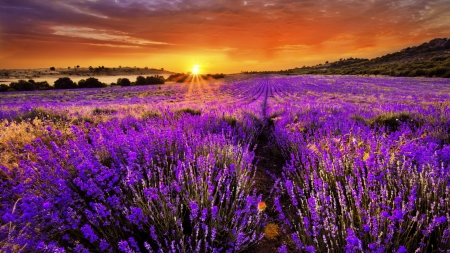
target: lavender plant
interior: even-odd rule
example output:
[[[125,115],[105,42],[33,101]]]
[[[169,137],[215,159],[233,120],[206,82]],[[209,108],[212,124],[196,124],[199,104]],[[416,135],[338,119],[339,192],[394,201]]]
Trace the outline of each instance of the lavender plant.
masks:
[[[55,141],[45,142],[41,139],[36,139],[27,147],[18,167],[26,172],[9,185],[8,192],[16,192],[20,197],[13,206],[9,205],[7,209],[15,211],[3,213],[3,220],[25,230],[8,231],[7,245],[12,244],[27,248],[44,250],[54,244],[64,250],[99,252],[121,251],[126,252],[208,252],[239,251],[257,242],[261,236],[262,213],[257,211],[256,206],[260,198],[253,193],[252,182],[254,171],[252,163],[254,155],[248,151],[247,144],[235,142],[230,137],[232,132],[208,133],[208,128],[215,125],[208,120],[197,116],[185,116],[177,122],[158,121],[158,127],[147,122],[131,119],[104,123],[94,127],[87,125],[82,129],[74,126],[71,131],[75,137],[58,145]],[[48,135],[58,139],[60,132],[49,130]],[[194,121],[196,126],[201,128],[191,128]],[[13,176],[10,169],[8,176]]]

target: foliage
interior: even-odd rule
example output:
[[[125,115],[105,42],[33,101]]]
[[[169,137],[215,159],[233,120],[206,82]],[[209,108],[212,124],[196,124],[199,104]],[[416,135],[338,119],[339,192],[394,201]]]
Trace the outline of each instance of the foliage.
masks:
[[[105,84],[101,82],[98,79],[91,77],[85,80],[83,79],[78,82],[78,88],[99,88],[106,87],[106,84]]]
[[[19,80],[18,82],[14,82],[10,83],[9,87],[17,91],[29,91],[34,90],[35,87],[33,82],[29,82],[24,80]]]
[[[41,90],[44,90],[51,89],[50,85],[45,81],[41,82],[35,82],[35,81],[31,79],[27,81],[25,80],[20,80],[17,82],[11,82],[9,86],[12,90],[21,91]],[[7,91],[9,89],[5,88],[4,89],[3,91]]]
[[[163,76],[156,75],[154,76],[146,76],[148,77],[138,76],[136,79],[135,85],[145,85],[160,84],[164,84],[165,82],[165,80]]]
[[[180,114],[186,113],[194,116],[199,116],[201,115],[201,111],[199,110],[188,108],[184,108],[177,111]]]
[[[62,77],[55,81],[54,86],[55,89],[70,89],[77,88],[77,84],[70,79],[71,78],[66,77]]]
[[[129,79],[127,78],[119,78],[117,81],[117,85],[124,86],[131,86],[131,83]]]
[[[0,92],[4,92],[8,90],[9,88],[9,86],[5,84],[0,84]]]

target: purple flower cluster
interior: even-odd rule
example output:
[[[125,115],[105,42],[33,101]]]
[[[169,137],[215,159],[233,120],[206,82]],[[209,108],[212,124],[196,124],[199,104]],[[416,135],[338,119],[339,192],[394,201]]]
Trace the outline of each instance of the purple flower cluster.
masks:
[[[72,125],[70,138],[61,140],[57,132],[48,127],[45,139],[37,138],[23,150],[16,151],[21,160],[16,168],[2,167],[2,223],[10,226],[2,226],[0,233],[3,247],[13,250],[19,248],[34,250],[55,245],[67,251],[86,252],[206,252],[241,251],[260,240],[263,214],[257,211],[256,205],[262,199],[255,195],[253,187],[254,165],[254,153],[250,151],[249,144],[241,141],[239,129],[226,127],[227,122],[221,117],[184,115],[182,118],[170,113],[160,118],[152,120],[142,120],[129,117],[112,120],[97,124]]]
[[[294,77],[298,88],[303,88],[304,92],[283,97],[285,102],[279,106],[277,118],[274,122],[273,141],[280,149],[287,161],[282,178],[278,186],[278,192],[288,200],[283,209],[279,202],[275,201],[277,211],[295,232],[292,237],[298,249],[306,250],[307,246],[315,247],[317,251],[348,252],[442,252],[450,249],[448,238],[449,218],[450,167],[447,150],[450,146],[450,111],[448,95],[439,91],[449,87],[448,81],[435,80],[436,85],[429,89],[423,80],[384,78],[340,77]]]

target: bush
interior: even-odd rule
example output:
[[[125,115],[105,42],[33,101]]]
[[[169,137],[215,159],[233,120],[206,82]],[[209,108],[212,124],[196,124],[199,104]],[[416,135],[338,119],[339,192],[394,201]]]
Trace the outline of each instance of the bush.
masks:
[[[11,88],[17,91],[29,91],[34,90],[35,86],[33,82],[29,82],[24,80],[20,80],[17,82],[13,82],[8,86]]]
[[[193,116],[199,116],[201,115],[201,111],[199,110],[188,108],[183,108],[185,109],[181,109],[176,112],[179,114],[189,114]]]
[[[119,78],[117,81],[117,85],[124,86],[131,86],[131,83],[129,79],[127,78]]]
[[[146,76],[148,77],[138,76],[136,79],[135,85],[143,85],[160,84],[164,84],[165,82],[165,80],[163,76],[156,75],[154,76]]]
[[[78,87],[81,88],[99,88],[106,87],[106,84],[105,84],[101,82],[98,79],[91,77],[85,80],[83,79],[78,82]]]
[[[113,109],[103,108],[96,108],[93,110],[93,114],[96,115],[104,115],[113,114],[117,113],[117,110]]]
[[[9,86],[5,84],[0,84],[0,92],[4,92],[8,90],[9,88]]]
[[[183,73],[176,73],[178,74],[173,74],[168,77],[167,80],[168,81],[182,82],[189,76]]]
[[[70,78],[66,77],[62,77],[55,81],[54,86],[55,89],[70,89],[77,88],[77,84],[73,82]]]
[[[142,76],[138,76],[136,79],[135,85],[145,85],[146,83],[146,78]]]
[[[413,116],[406,112],[402,112],[400,113],[388,113],[380,114],[370,121],[371,126],[374,127],[379,127],[386,128],[389,132],[397,131],[401,124],[406,124],[410,126],[412,128],[416,128],[423,124],[418,120],[412,117]]]
[[[163,76],[156,75],[154,76],[147,76],[146,79],[146,83],[149,84],[164,84],[165,82],[165,80]]]
[[[44,81],[40,82],[36,82],[34,83],[35,89],[42,90],[47,90],[52,88],[47,81]]]

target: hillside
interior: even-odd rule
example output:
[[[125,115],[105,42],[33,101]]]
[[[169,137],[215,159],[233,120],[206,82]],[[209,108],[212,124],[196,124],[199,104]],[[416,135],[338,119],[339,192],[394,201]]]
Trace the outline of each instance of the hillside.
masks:
[[[415,76],[438,77],[443,77],[450,78],[450,39],[446,38],[438,38],[414,47],[409,47],[397,52],[372,59],[353,58],[341,59],[339,61],[312,66],[308,66],[281,71],[271,72],[264,72],[267,73],[294,74],[326,74],[349,75],[376,75],[399,76],[415,77]]]

